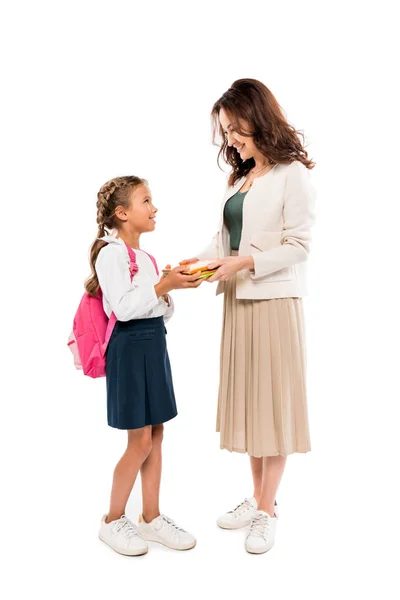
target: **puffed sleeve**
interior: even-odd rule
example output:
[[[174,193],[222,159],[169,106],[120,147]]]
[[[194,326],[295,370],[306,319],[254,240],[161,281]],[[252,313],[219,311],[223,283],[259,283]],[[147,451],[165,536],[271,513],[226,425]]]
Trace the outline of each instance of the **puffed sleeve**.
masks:
[[[101,250],[97,259],[95,267],[101,289],[104,295],[107,299],[114,314],[119,321],[127,321],[134,319],[141,318],[150,311],[155,308],[159,301],[155,292],[154,285],[150,282],[140,282],[140,286],[135,280],[135,276],[131,282],[129,270],[129,266],[122,248],[118,246],[110,244]]]

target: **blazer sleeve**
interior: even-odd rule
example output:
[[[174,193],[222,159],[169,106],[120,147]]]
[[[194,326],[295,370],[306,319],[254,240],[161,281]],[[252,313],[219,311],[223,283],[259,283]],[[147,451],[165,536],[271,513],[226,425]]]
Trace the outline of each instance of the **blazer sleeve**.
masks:
[[[199,260],[203,260],[214,259],[218,258],[218,245],[219,241],[218,237],[219,235],[219,231],[215,233],[215,234],[209,243],[196,254],[195,255]],[[221,205],[221,211],[225,201],[225,197],[227,192],[229,188],[229,174],[226,179],[224,194],[224,198]]]
[[[289,169],[285,187],[283,210],[283,226],[280,245],[259,253],[252,254],[254,261],[254,270],[250,270],[251,279],[258,279],[286,267],[307,261],[309,252],[311,239],[311,228],[315,222],[315,189],[311,181],[308,169],[299,161],[294,161]]]
[[[218,237],[219,233],[217,232],[213,237],[206,247],[205,247],[199,252],[194,256],[200,260],[216,259],[218,256]]]

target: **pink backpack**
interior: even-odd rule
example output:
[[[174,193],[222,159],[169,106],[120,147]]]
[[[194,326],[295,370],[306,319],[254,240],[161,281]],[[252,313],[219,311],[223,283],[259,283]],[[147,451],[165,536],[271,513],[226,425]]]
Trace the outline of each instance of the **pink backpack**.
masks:
[[[83,371],[85,375],[96,378],[105,376],[106,368],[105,353],[117,319],[113,312],[109,319],[104,311],[101,291],[99,288],[98,297],[93,297],[85,292],[82,298],[74,318],[73,329],[69,337],[68,345],[74,357],[74,363],[76,368]],[[138,270],[135,253],[129,245],[125,243],[130,259],[129,271],[132,280],[134,275]],[[159,273],[156,260],[148,253],[154,265],[158,275]]]

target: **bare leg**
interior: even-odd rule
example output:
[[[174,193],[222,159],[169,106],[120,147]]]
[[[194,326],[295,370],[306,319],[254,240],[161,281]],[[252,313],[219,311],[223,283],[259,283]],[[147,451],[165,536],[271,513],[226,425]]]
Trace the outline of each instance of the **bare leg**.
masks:
[[[258,458],[250,456],[251,467],[253,479],[254,487],[254,491],[253,495],[257,502],[258,503],[260,499],[261,495],[262,486],[263,464],[263,458]]]
[[[142,515],[145,522],[149,522],[160,515],[159,504],[160,484],[161,480],[162,462],[162,443],[164,426],[162,424],[152,427],[152,450],[142,465],[140,470],[141,474],[143,507]]]
[[[127,503],[138,473],[141,466],[151,451],[152,442],[151,437],[151,426],[128,431],[128,444],[125,452],[116,466],[114,472],[109,512],[106,521],[108,523],[121,517],[125,512]]]
[[[271,516],[274,516],[274,503],[277,492],[286,463],[286,457],[281,456],[263,457],[263,468],[262,489],[260,498],[258,504],[258,510],[262,510],[266,512]]]

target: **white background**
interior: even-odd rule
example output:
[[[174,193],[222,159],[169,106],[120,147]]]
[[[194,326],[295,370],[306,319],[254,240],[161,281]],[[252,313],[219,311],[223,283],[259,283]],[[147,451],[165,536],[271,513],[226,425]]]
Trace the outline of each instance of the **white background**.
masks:
[[[4,598],[204,598],[295,598],[311,600],[363,596],[398,598],[399,495],[397,490],[399,413],[398,221],[399,98],[396,94],[398,35],[394,14],[395,2],[215,2],[203,5],[180,2],[81,2],[4,2],[1,15],[2,117],[2,384],[1,451],[3,474],[1,537]],[[88,270],[87,251],[96,233],[95,206],[97,189],[112,176],[133,174],[148,178],[159,213],[157,231],[142,240],[162,266],[195,254],[215,232],[226,175],[216,167],[217,148],[211,145],[209,114],[213,104],[236,78],[257,77],[273,91],[291,123],[306,133],[309,155],[318,163],[311,176],[318,192],[317,222],[309,265],[309,296],[306,301],[310,427],[313,452],[290,456],[278,496],[280,516],[275,547],[267,555],[251,556],[243,550],[244,533],[217,530],[215,518],[252,493],[248,457],[220,451],[215,426],[222,301],[211,284],[174,294],[177,311],[167,330],[180,417],[165,426],[161,510],[195,533],[199,544],[191,552],[179,553],[153,545],[147,556],[130,560],[114,553],[96,539],[101,516],[107,509],[113,468],[124,449],[126,434],[107,428],[104,380],[92,381],[74,370],[66,342]],[[136,486],[126,511],[134,521],[140,511],[140,486]]]

